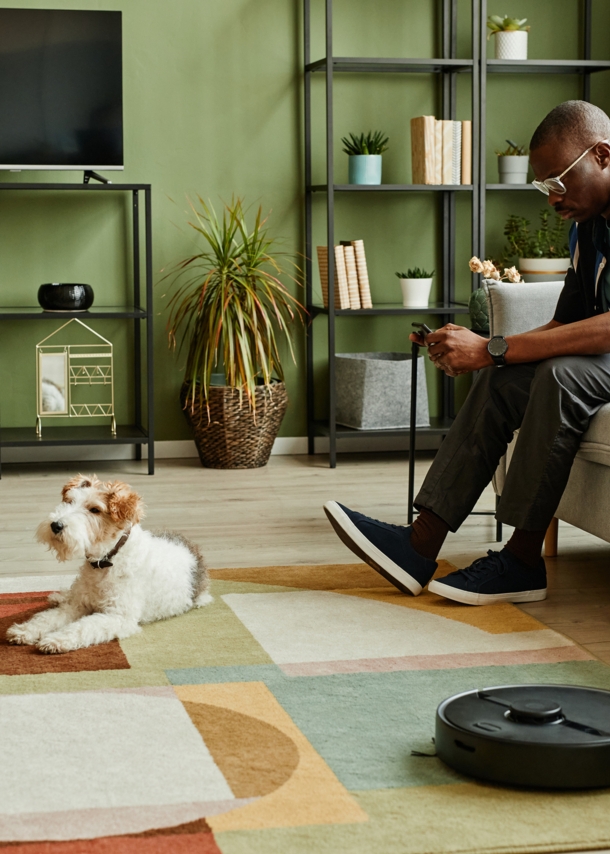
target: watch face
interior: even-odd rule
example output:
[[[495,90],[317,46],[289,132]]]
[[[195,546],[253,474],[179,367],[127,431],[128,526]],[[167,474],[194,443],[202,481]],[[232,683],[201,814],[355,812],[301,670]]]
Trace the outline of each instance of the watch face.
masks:
[[[491,356],[503,356],[507,352],[508,346],[506,340],[502,337],[493,337],[490,341],[488,345],[488,351]]]

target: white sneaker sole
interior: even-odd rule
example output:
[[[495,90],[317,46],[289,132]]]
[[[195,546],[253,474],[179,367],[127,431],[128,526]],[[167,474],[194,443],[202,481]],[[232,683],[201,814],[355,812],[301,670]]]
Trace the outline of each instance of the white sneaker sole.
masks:
[[[509,593],[483,594],[461,590],[444,583],[440,580],[434,580],[428,586],[428,590],[441,596],[464,604],[477,605],[486,605],[500,602],[521,603],[540,601],[547,598],[547,588]]]
[[[325,513],[342,542],[355,554],[374,569],[396,587],[402,591],[416,596],[420,594],[423,588],[419,582],[391,560],[364,536],[335,501],[329,501],[324,506]]]

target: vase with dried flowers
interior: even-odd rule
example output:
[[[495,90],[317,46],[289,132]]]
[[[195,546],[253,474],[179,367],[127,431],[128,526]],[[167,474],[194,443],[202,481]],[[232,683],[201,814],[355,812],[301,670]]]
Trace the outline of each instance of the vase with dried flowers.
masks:
[[[481,260],[474,255],[469,262],[469,267],[472,272],[481,274],[484,281],[496,282],[505,281],[516,283],[522,281],[521,276],[516,267],[504,268],[502,272],[491,260]],[[484,333],[489,333],[489,317],[486,296],[483,288],[479,288],[471,293],[468,305],[472,331]]]

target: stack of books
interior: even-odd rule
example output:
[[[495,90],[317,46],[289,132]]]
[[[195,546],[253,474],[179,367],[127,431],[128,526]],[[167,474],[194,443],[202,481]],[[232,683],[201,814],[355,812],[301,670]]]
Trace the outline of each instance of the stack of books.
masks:
[[[350,309],[373,308],[363,240],[341,241],[340,245],[334,247],[335,270],[334,283],[334,305],[336,309]],[[323,301],[324,308],[328,308],[328,247],[318,245],[317,250]]]
[[[411,118],[412,184],[446,185],[472,184],[472,121],[436,120],[434,116],[421,116]]]

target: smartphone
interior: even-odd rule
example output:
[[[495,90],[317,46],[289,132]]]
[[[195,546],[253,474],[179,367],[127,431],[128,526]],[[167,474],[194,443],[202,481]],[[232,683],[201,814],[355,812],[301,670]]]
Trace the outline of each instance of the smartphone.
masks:
[[[413,322],[412,325],[414,327],[418,330],[418,334],[419,334],[425,339],[426,335],[432,332],[432,330],[425,323]]]

